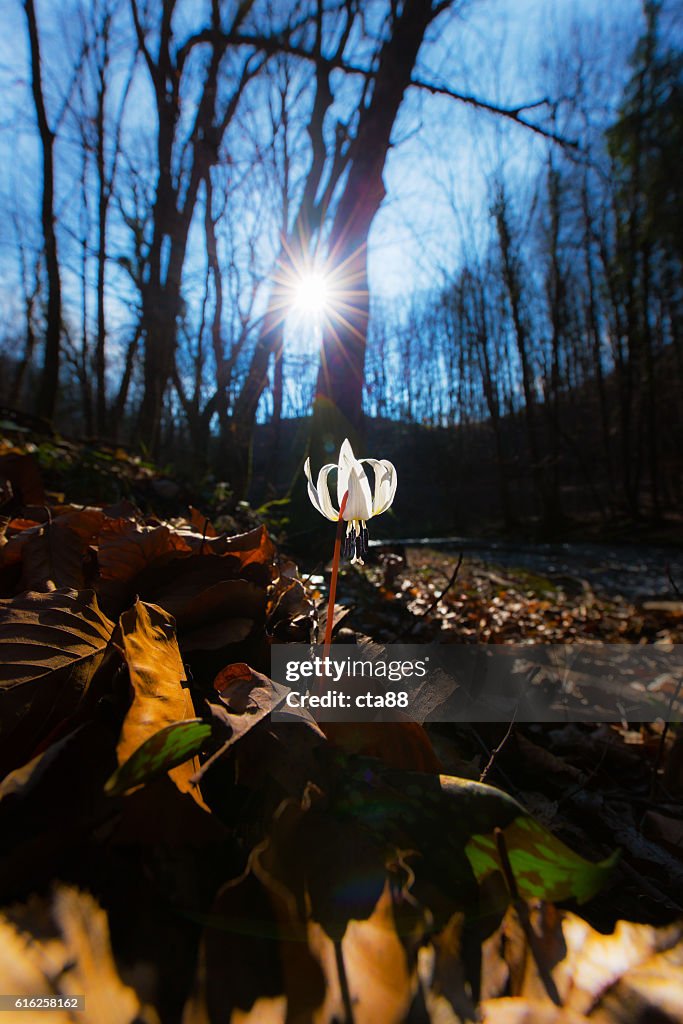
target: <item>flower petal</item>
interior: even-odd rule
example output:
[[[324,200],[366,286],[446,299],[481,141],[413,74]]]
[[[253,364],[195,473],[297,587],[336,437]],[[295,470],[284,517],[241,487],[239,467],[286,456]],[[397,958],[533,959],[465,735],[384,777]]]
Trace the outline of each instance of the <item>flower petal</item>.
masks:
[[[359,461],[366,462],[372,466],[375,479],[374,496],[372,504],[372,515],[376,516],[387,510],[392,504],[397,489],[397,475],[396,470],[392,463],[387,460],[379,460],[367,458]]]
[[[352,520],[368,520],[372,515],[372,502],[369,485],[367,478],[362,468],[360,474],[357,470],[356,466],[352,466],[349,473],[348,482],[348,498],[343,518],[347,521]]]
[[[313,483],[310,465],[310,457],[306,459],[304,466],[304,470],[308,483],[308,492],[309,498],[316,509],[322,514],[324,514],[316,489]]]
[[[371,510],[372,502],[369,482],[360,461],[356,459],[349,441],[345,439],[340,450],[337,485],[338,499],[340,507],[345,493],[350,489],[350,475],[352,471],[356,474],[358,482],[363,493],[363,500],[367,502],[367,508]],[[343,519],[347,520],[355,517],[347,515],[346,511]]]
[[[348,489],[348,483],[350,468],[357,462],[351,444],[346,438],[340,448],[338,469],[337,490],[338,501],[340,506],[344,495]]]
[[[330,472],[339,468],[334,464],[326,464],[320,471],[318,476],[316,489],[322,512],[327,518],[335,522],[339,520],[339,512],[334,507],[330,498],[329,489],[327,478]]]

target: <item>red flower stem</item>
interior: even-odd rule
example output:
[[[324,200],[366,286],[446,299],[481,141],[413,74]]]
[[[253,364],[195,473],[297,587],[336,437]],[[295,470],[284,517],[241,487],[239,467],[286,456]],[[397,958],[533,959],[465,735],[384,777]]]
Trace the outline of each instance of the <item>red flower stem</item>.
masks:
[[[331,644],[337,583],[341,549],[341,542],[344,525],[343,515],[346,507],[349,492],[347,490],[341,501],[333,558],[325,633],[324,642],[323,657],[328,657]]]

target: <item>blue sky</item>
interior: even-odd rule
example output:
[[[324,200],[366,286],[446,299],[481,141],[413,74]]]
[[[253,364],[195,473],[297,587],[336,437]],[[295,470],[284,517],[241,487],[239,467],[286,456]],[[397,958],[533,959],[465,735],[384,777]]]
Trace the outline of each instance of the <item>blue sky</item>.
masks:
[[[371,287],[386,296],[404,295],[408,278],[417,290],[432,285],[441,271],[457,265],[461,246],[476,238],[486,217],[490,181],[498,166],[515,175],[522,195],[526,184],[531,189],[539,163],[548,149],[526,129],[444,97],[433,97],[412,89],[403,106],[394,137],[408,136],[390,154],[386,170],[387,198],[373,226],[370,250]],[[442,38],[438,45],[424,49],[420,69],[425,79],[453,78],[461,91],[501,105],[535,102],[553,89],[548,79],[561,73],[561,63],[569,61],[577,26],[608,44],[595,60],[608,65],[616,95],[626,73],[626,61],[637,36],[632,29],[640,24],[640,4],[635,0],[618,0],[610,5],[598,0],[482,0],[466,4],[464,20],[453,26],[452,38]],[[427,128],[417,130],[420,119]]]
[[[432,286],[457,264],[462,246],[475,243],[485,221],[491,177],[500,166],[515,177],[523,200],[525,186],[531,187],[544,147],[527,131],[443,97],[434,97],[411,89],[398,118],[385,174],[387,196],[373,227],[368,250],[372,293],[393,298]],[[442,19],[421,52],[419,72],[425,79],[453,81],[461,91],[501,104],[534,101],[553,88],[552,80],[571,59],[576,22],[584,22],[584,30],[608,43],[596,56],[596,61],[608,62],[615,90],[623,79],[626,58],[637,36],[640,6],[638,0],[623,0],[607,5],[599,0],[464,0],[461,18],[444,31]],[[0,299],[6,324],[22,314],[18,306],[16,233],[7,213],[19,206],[23,213],[15,225],[29,249],[39,244],[37,151],[32,103],[29,96],[25,17],[19,0],[5,0],[5,26],[0,38],[0,86],[6,99],[0,119],[0,270]],[[36,0],[44,41],[48,92],[63,91],[77,53],[69,44],[69,25],[63,21],[70,4]],[[57,206],[68,220],[75,180],[62,172],[71,157],[68,138],[61,149],[62,170]],[[130,112],[142,126],[146,120],[144,88],[140,88]],[[67,295],[77,279],[76,253],[66,258],[65,288]],[[61,51],[59,62],[49,50],[49,42],[57,28]],[[117,319],[113,297],[111,320]]]

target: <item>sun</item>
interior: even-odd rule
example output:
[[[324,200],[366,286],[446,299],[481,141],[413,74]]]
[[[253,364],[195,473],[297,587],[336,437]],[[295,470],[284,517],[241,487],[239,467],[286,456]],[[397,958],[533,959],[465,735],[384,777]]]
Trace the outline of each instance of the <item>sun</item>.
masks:
[[[329,280],[325,274],[318,270],[309,270],[299,276],[294,285],[293,306],[303,314],[313,317],[320,317],[329,310],[331,301],[331,293]]]

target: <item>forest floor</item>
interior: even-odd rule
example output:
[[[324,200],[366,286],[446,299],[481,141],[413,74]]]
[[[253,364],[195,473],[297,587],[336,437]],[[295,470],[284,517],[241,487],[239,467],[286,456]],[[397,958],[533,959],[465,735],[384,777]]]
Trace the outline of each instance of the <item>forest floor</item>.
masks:
[[[442,722],[427,726],[440,758],[450,774],[489,781],[509,791],[575,848],[599,857],[614,841],[617,821],[622,842],[628,843],[613,888],[593,901],[586,914],[599,927],[609,927],[619,917],[658,923],[683,911],[683,736],[660,720],[654,723],[582,724],[451,724]],[[503,644],[683,644],[683,600],[632,602],[621,596],[597,595],[583,579],[544,576],[521,569],[492,565],[426,547],[399,549],[385,548],[371,565],[342,568],[337,598],[344,611],[342,627],[382,643]],[[323,577],[313,574],[314,597],[324,605]],[[672,877],[670,855],[679,863]]]
[[[683,733],[675,722],[433,722],[326,726],[301,713],[277,721],[286,690],[268,677],[272,644],[309,641],[324,620],[327,574],[321,565],[302,575],[244,508],[211,524],[201,512],[145,514],[121,495],[117,453],[57,450],[53,458],[13,439],[0,455],[4,483],[0,551],[0,761],[0,990],[28,999],[86,995],[86,1012],[61,1009],[52,1019],[94,1024],[251,1022],[309,1019],[333,1022],[549,1022],[683,1021]],[[683,641],[683,611],[679,601],[641,603],[595,593],[582,578],[553,577],[425,548],[384,548],[367,566],[343,568],[335,616],[340,641],[425,644],[594,643],[666,647]],[[124,475],[131,498],[153,492],[159,506],[189,497],[135,460]],[[672,697],[680,679],[658,681]]]

